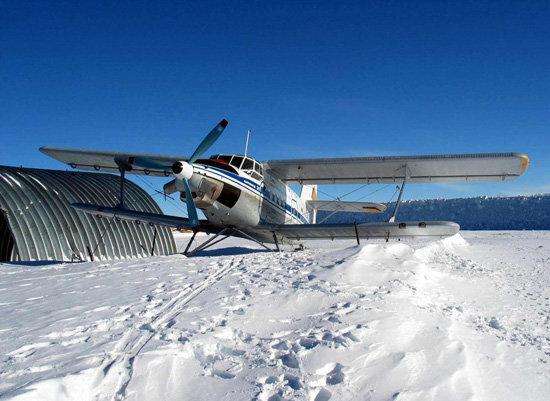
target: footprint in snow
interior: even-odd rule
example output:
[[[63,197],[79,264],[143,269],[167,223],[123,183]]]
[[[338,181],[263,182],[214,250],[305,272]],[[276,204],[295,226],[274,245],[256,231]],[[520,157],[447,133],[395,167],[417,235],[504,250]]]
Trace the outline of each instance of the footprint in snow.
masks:
[[[301,338],[298,342],[299,346],[306,350],[310,350],[314,348],[319,345],[319,340],[313,337],[307,337]]]
[[[336,385],[342,383],[344,380],[343,364],[342,366],[340,363],[328,363],[323,367],[317,370],[316,374],[324,377],[325,384],[330,385]]]
[[[314,401],[327,401],[331,398],[332,394],[330,391],[324,388],[319,388],[321,389],[314,390],[311,394],[311,399]]]
[[[295,355],[292,353],[286,353],[288,354],[283,354],[280,358],[282,364],[287,367],[294,369],[299,369],[299,362]]]
[[[269,376],[261,378],[255,383],[260,389],[260,391],[254,399],[257,400],[281,401],[287,399],[294,399],[299,396],[303,387],[301,379],[297,376],[285,373],[278,376]]]

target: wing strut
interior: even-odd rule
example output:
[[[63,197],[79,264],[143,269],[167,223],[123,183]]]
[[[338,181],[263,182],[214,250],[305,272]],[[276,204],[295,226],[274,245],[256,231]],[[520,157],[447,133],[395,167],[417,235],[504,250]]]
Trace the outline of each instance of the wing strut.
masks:
[[[409,173],[407,167],[407,165],[404,165],[403,168],[405,171],[404,176],[400,189],[397,201],[393,212],[391,216],[388,221],[388,222],[392,223],[395,222],[396,216],[401,202],[404,189]]]
[[[125,169],[123,166],[119,165],[120,177],[120,189],[119,202],[118,206],[121,208],[124,208],[124,189],[125,173]]]
[[[118,167],[119,173],[120,171],[120,189],[119,202],[118,207],[122,209],[124,209],[124,192],[125,172],[129,171],[133,170],[131,164],[126,160],[121,159],[123,158],[116,157],[115,162]]]

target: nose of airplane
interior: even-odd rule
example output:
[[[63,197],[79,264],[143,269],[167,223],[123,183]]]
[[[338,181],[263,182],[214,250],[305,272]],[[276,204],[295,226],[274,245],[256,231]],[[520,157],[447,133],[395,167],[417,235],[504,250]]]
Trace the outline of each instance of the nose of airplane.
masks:
[[[189,180],[193,174],[193,165],[185,161],[175,161],[172,166],[171,169],[176,179],[185,179]]]

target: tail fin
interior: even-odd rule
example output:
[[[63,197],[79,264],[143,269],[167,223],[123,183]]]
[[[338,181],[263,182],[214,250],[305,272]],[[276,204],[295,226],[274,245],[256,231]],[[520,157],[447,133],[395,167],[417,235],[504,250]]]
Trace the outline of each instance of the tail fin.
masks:
[[[300,195],[300,199],[303,204],[307,204],[307,201],[313,200],[317,200],[317,185],[303,185],[302,188]],[[317,210],[316,211],[315,209],[310,211],[310,223],[315,224],[316,220]]]
[[[303,185],[301,190],[300,197],[301,201],[305,202],[309,200],[317,200],[317,185]]]

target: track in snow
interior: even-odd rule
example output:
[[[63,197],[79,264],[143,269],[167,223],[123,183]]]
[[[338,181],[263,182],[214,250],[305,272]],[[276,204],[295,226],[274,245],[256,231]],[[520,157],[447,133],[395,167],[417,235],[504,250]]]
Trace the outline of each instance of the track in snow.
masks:
[[[195,286],[191,284],[182,288],[176,296],[165,304],[161,303],[152,307],[146,306],[143,312],[144,317],[138,321],[134,327],[117,343],[114,349],[101,365],[96,383],[96,393],[93,399],[100,400],[123,399],[128,385],[132,377],[134,360],[154,335],[165,328],[172,326],[176,317],[181,313],[183,308],[198,295],[218,281],[243,260],[239,257],[235,257],[219,263],[220,267],[209,275],[204,281]],[[153,296],[149,295],[144,298],[148,302],[154,300]]]

